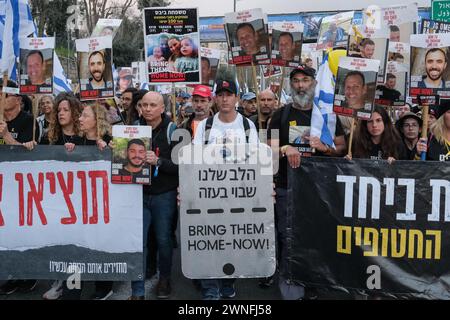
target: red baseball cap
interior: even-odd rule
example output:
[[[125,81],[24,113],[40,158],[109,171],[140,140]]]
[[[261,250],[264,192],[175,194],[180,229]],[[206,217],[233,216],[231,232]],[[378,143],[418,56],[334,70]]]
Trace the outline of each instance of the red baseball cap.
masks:
[[[192,96],[196,95],[207,98],[211,98],[212,96],[210,87],[205,85],[196,85],[192,94]]]

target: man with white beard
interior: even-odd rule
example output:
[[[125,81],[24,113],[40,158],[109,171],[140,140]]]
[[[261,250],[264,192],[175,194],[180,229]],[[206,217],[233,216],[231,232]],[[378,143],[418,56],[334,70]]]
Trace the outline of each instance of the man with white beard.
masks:
[[[287,163],[294,169],[300,166],[301,157],[308,157],[313,155],[313,150],[315,150],[314,156],[342,156],[345,151],[345,145],[344,132],[338,119],[336,126],[335,150],[322,143],[319,137],[310,137],[310,131],[313,102],[316,83],[314,69],[307,67],[300,67],[291,71],[290,78],[291,93],[293,102],[274,112],[270,124],[268,134],[268,143],[274,148],[279,147],[280,152],[279,163],[279,169],[275,176],[276,192],[276,201],[275,206],[278,249],[279,285],[282,297],[286,300],[292,300],[303,299],[305,295],[305,289],[303,285],[287,278],[288,255],[286,238],[289,227],[287,217],[287,188],[288,182]]]

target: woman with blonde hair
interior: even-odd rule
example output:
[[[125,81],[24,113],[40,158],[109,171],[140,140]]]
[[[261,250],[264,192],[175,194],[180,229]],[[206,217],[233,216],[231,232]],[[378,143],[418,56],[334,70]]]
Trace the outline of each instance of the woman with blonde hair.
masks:
[[[450,100],[443,100],[441,103],[437,119],[431,127],[430,134],[428,140],[428,144],[426,139],[420,139],[417,145],[417,153],[415,159],[420,161],[420,156],[422,152],[426,152],[426,159],[433,161],[450,161]]]
[[[82,145],[97,145],[101,151],[104,149],[112,139],[111,134],[111,126],[108,120],[108,116],[106,108],[102,105],[97,103],[96,105],[85,104],[83,110],[79,118],[81,135],[83,140]]]

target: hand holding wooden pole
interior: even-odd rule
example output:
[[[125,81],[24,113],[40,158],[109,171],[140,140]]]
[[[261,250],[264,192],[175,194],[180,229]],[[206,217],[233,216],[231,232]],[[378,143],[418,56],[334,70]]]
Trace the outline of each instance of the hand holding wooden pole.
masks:
[[[356,120],[353,116],[352,121],[350,135],[349,140],[349,144],[347,156],[350,156],[348,157],[352,158],[352,145],[354,132]]]
[[[3,75],[3,86],[1,98],[0,107],[0,121],[3,121],[4,119],[4,107],[6,99],[6,93],[4,89],[7,85],[8,78],[8,74],[6,73],[4,74]]]
[[[422,125],[422,129],[421,138],[427,139],[428,127],[429,111],[429,107],[428,105],[424,105],[422,108],[422,120],[423,124]],[[424,161],[426,160],[426,152],[422,152],[421,155],[421,160]]]
[[[286,70],[285,67],[282,67],[282,73],[281,77],[280,86],[277,93],[278,99],[278,109],[281,105],[281,100],[283,88],[284,85],[285,71]]]
[[[32,141],[36,141],[36,120],[38,115],[38,111],[39,101],[40,95],[34,95],[33,97],[32,106],[33,124],[33,137]]]
[[[176,98],[175,85],[176,84],[172,83],[172,119],[174,123],[177,123],[176,118]]]
[[[99,114],[100,108],[101,106],[98,100],[96,100],[96,113],[95,111],[96,117],[97,134],[97,140],[98,140],[102,139],[100,131]]]
[[[257,100],[257,104],[258,120],[258,125],[260,130],[262,130],[262,118],[260,104],[259,91],[256,73],[256,67],[252,60],[252,67],[253,75],[255,86],[255,92]]]

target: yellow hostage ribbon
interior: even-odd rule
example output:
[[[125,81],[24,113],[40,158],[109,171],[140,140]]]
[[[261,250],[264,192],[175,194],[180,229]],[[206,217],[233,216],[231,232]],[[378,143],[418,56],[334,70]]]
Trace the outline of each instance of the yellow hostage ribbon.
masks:
[[[354,32],[354,36],[356,40],[356,44],[357,43],[359,44],[363,38],[365,38],[359,31],[356,25],[352,25],[352,28]]]

